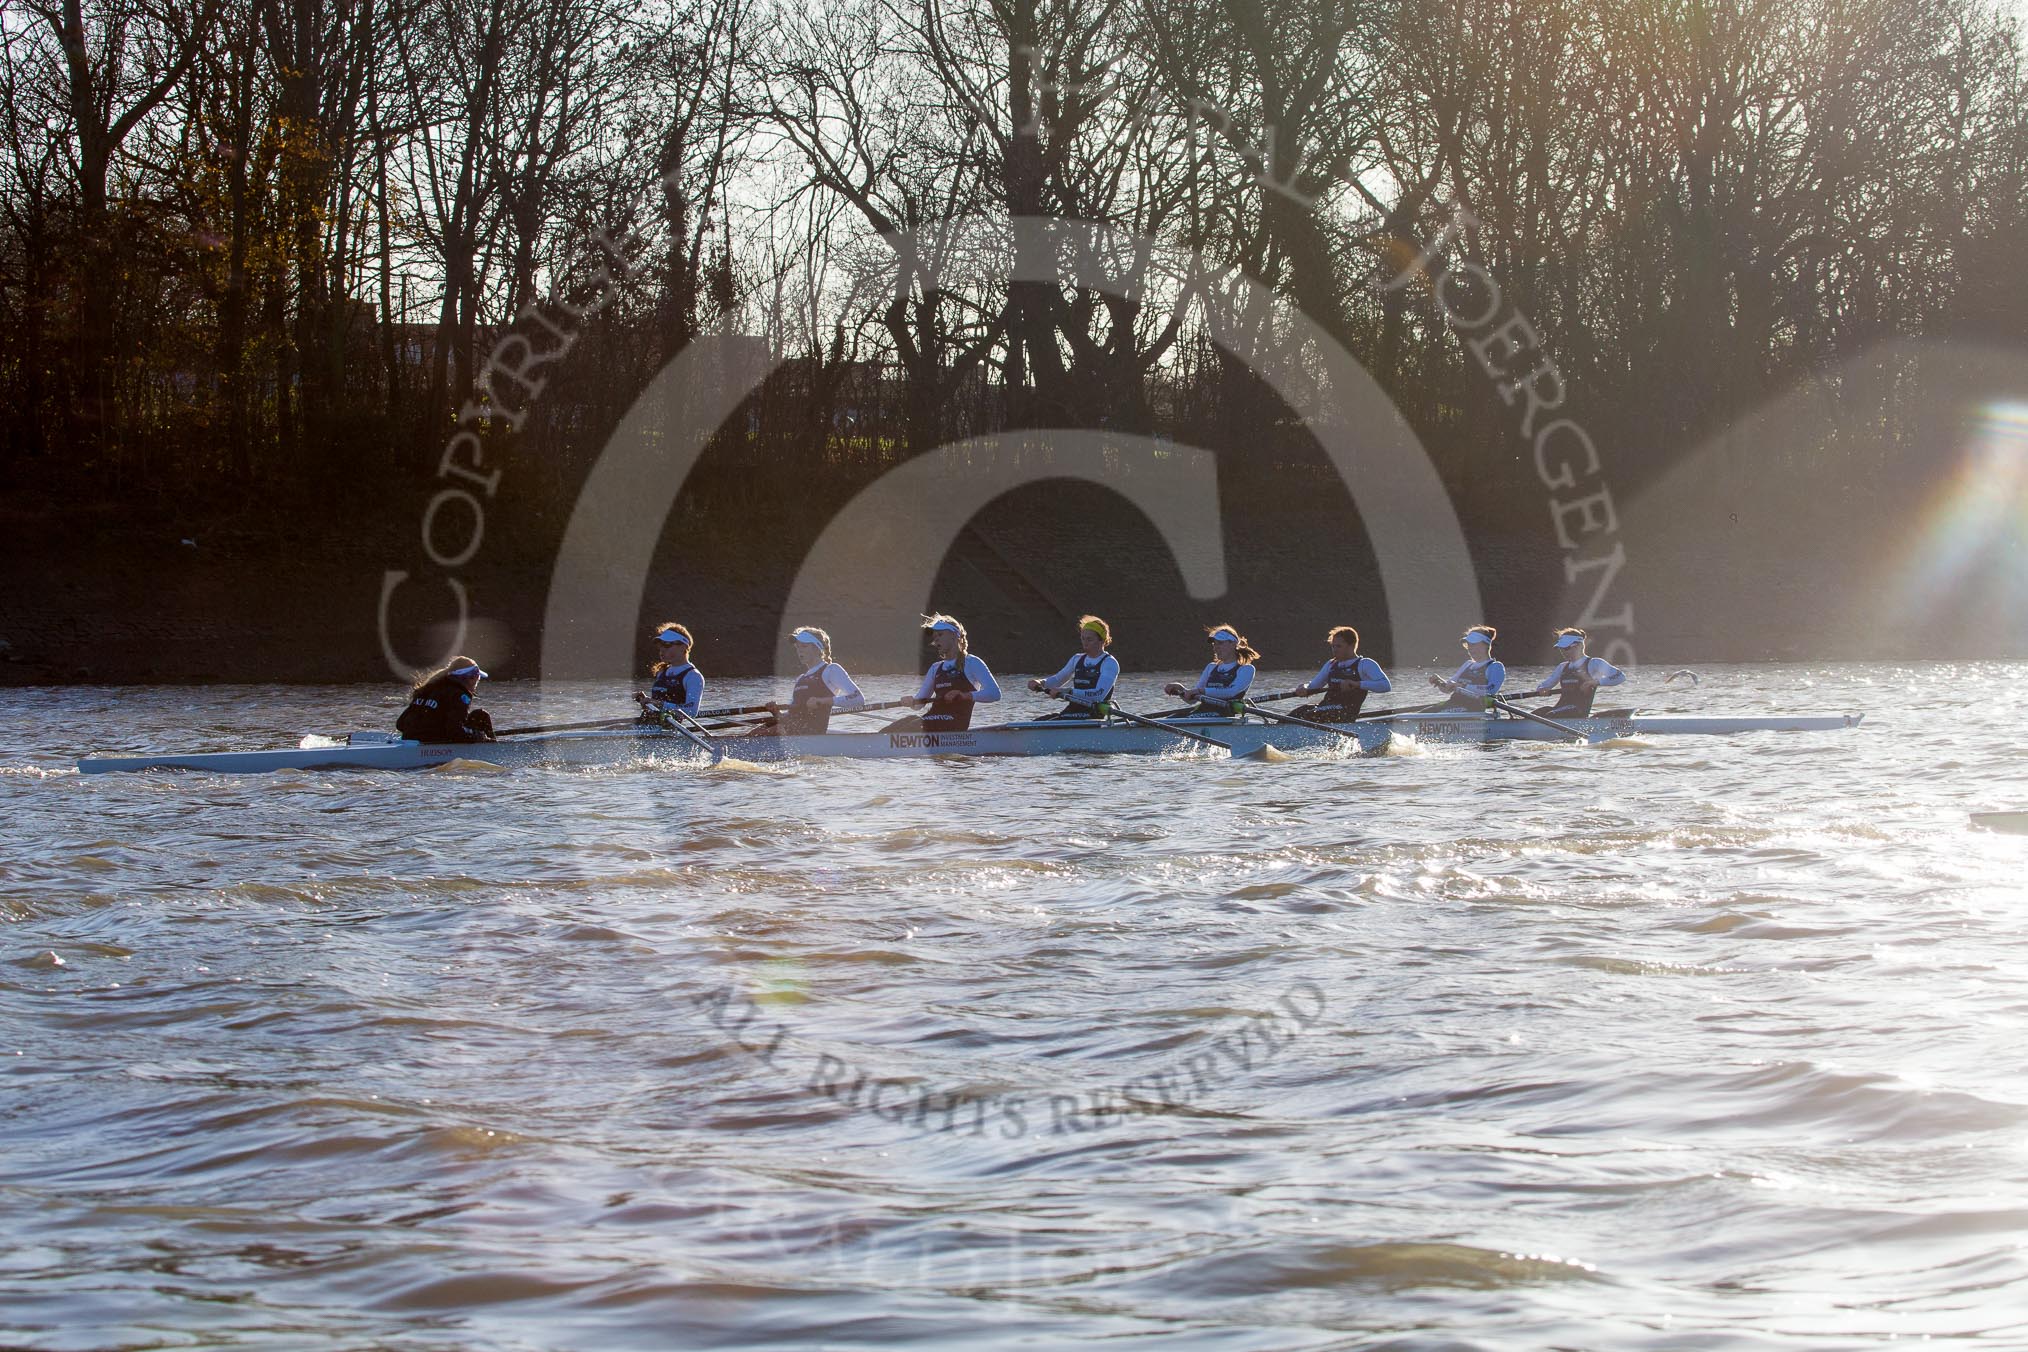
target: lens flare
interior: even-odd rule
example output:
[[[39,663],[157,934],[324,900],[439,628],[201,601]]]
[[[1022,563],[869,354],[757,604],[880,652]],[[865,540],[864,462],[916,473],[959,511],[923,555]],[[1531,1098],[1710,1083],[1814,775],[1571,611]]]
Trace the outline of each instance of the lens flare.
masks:
[[[2018,642],[2028,635],[2022,604],[2028,600],[2028,402],[1995,402],[1980,410],[1963,453],[1946,481],[1930,496],[1918,518],[1915,532],[1897,564],[1887,596],[1892,616],[1923,631],[1937,631],[1942,624],[1974,622],[1988,641]]]

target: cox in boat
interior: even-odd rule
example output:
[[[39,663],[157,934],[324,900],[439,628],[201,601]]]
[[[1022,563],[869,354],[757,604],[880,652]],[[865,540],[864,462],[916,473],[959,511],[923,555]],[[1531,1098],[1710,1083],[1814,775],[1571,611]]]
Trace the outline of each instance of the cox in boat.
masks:
[[[492,721],[486,710],[473,706],[479,682],[488,676],[473,659],[459,654],[435,670],[417,676],[408,704],[397,719],[396,728],[403,738],[426,744],[469,744],[495,741]]]

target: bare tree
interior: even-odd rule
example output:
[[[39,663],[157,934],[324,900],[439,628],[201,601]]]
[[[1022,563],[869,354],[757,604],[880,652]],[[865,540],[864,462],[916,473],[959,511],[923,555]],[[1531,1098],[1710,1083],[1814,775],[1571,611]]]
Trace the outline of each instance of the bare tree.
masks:
[[[63,119],[72,138],[67,168],[75,190],[79,255],[76,274],[81,304],[74,351],[70,442],[74,448],[105,447],[111,436],[114,333],[113,311],[125,232],[112,209],[111,184],[115,158],[139,124],[160,106],[197,58],[223,0],[23,0],[12,0],[14,9],[40,23],[61,54],[62,86],[48,91],[52,114]]]

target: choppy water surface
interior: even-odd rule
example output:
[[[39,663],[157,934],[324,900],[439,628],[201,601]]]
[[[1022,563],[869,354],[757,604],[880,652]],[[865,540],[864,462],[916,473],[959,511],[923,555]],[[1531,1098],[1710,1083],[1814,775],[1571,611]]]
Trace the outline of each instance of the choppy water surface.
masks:
[[[1696,692],[1636,677],[1652,708],[1867,712],[1863,731],[1576,748],[1539,743],[1255,765],[1205,758],[819,763],[780,769],[76,776],[77,752],[248,747],[392,719],[391,689],[0,692],[0,1069],[0,1343],[45,1349],[316,1342],[432,1348],[1133,1345],[1233,1348],[1390,1347],[1847,1348],[1900,1337],[2028,1345],[2028,838],[1971,830],[1969,810],[2028,805],[2028,727],[2003,702],[2028,670],[1936,667],[1710,669]],[[606,712],[612,694],[585,688],[537,710],[533,688],[503,685],[486,699],[503,723]]]

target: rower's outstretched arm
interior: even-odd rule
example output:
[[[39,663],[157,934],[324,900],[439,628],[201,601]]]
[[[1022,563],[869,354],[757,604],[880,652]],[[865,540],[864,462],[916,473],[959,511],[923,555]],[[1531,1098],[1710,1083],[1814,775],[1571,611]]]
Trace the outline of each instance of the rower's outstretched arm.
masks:
[[[1386,693],[1392,690],[1391,682],[1381,667],[1371,659],[1362,658],[1359,668],[1361,688],[1371,693]]]
[[[1165,687],[1165,693],[1171,693],[1188,700],[1195,701],[1200,700],[1203,696],[1209,680],[1216,668],[1216,663],[1207,664],[1197,681],[1186,689],[1180,682],[1175,682]]]
[[[1078,659],[1074,654],[1071,659],[1056,673],[1039,681],[1041,688],[1045,693],[1055,694],[1072,678]]]

